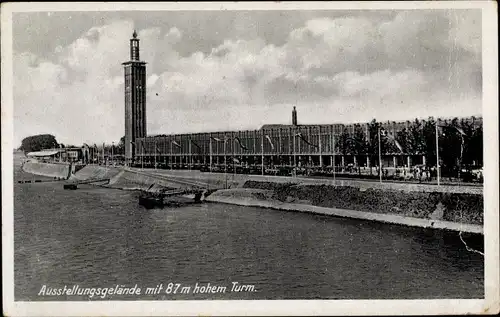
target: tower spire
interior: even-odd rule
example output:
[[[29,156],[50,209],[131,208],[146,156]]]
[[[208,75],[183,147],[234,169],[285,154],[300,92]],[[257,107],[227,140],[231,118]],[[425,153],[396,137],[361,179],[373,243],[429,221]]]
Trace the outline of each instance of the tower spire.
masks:
[[[132,35],[132,39],[130,39],[130,60],[133,61],[139,61],[139,40],[137,37],[137,33],[135,29]]]

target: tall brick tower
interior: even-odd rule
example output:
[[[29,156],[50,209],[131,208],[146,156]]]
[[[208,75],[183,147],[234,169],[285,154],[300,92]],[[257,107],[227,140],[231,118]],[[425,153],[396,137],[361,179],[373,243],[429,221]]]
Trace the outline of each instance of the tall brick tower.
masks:
[[[127,162],[134,161],[135,149],[141,145],[136,143],[136,139],[146,137],[146,62],[140,61],[139,52],[139,41],[135,30],[130,43],[130,60],[121,64],[124,65],[125,92],[125,158]]]

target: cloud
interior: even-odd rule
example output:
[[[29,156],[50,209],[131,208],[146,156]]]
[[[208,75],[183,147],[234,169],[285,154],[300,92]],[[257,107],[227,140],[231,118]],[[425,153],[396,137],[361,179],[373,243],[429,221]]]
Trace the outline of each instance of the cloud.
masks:
[[[291,30],[282,45],[269,44],[265,38],[254,37],[245,39],[228,38],[205,53],[199,51],[183,56],[175,48],[190,35],[188,29],[154,27],[138,30],[141,43],[141,59],[147,61],[147,117],[149,134],[198,132],[216,130],[255,129],[266,123],[289,123],[291,107],[297,105],[300,123],[360,122],[376,118],[380,120],[404,120],[416,117],[481,114],[481,15],[474,11],[428,11],[414,10],[376,19],[365,16],[326,18],[311,18],[302,25]],[[54,133],[61,142],[82,143],[118,141],[124,131],[123,72],[121,61],[128,60],[130,36],[134,27],[132,21],[118,21],[91,28],[67,46],[54,46],[53,57],[50,61],[29,52],[17,54],[14,61],[15,128],[16,142],[35,133]]]

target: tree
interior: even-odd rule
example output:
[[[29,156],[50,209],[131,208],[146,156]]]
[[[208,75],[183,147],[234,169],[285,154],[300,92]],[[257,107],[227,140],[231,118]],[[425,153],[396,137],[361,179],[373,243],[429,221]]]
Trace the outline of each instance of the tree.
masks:
[[[436,166],[436,132],[435,133],[436,127],[436,121],[431,117],[426,121],[425,121],[422,127],[422,137],[420,146],[420,150],[417,154],[423,154],[426,158],[426,166]],[[439,145],[442,145],[441,140]],[[440,152],[441,155],[441,149]]]
[[[461,135],[461,133],[455,128],[460,126],[457,118],[455,118],[450,122],[441,124],[439,140],[439,149],[440,159],[442,163],[443,174],[448,173],[454,175],[458,170],[460,168],[462,155],[461,152],[463,144],[462,143],[462,138],[464,138],[464,142],[466,137]]]
[[[408,145],[407,152],[412,155],[415,155],[423,153],[425,148],[423,134],[423,129],[422,124],[417,118],[411,125],[409,129],[408,138]]]
[[[361,125],[355,123],[354,128],[354,133],[352,138],[350,139],[352,144],[353,152],[359,160],[359,156],[365,155],[367,152],[367,146],[366,135],[364,130]],[[362,172],[360,171],[362,170],[358,169],[358,173]]]
[[[56,148],[59,147],[55,137],[49,134],[42,134],[40,135],[30,136],[23,139],[20,149],[26,153],[36,151],[40,151],[46,149]]]
[[[375,162],[374,160],[378,160],[378,130],[380,126],[380,125],[374,118],[369,124],[368,128],[369,134],[368,148],[368,152],[370,156],[370,161]]]
[[[374,119],[370,123],[368,128],[370,137],[368,148],[368,152],[370,155],[370,160],[378,165],[379,159],[379,129],[382,127],[381,124]],[[380,150],[381,154],[386,154],[389,152],[394,152],[390,144],[388,139],[385,137],[380,137]]]
[[[354,129],[354,134],[352,138],[353,144],[354,154],[357,155],[362,155],[366,154],[367,150],[367,144],[366,137],[365,133],[363,129],[360,124],[355,124]]]
[[[404,154],[405,153],[409,153],[410,147],[410,135],[407,129],[405,128],[403,128],[403,129],[397,132],[395,137],[396,139],[403,149]],[[399,151],[400,152],[398,148],[397,151]]]
[[[121,137],[116,148],[117,155],[118,154],[125,154],[125,136],[124,136],[122,137]]]
[[[351,150],[349,138],[350,138],[347,128],[344,128],[341,134],[340,133],[339,139],[336,143],[338,144],[339,152],[344,155],[346,155],[352,153],[353,151]]]
[[[462,165],[467,166],[471,166],[476,161],[478,161],[476,154],[478,151],[482,153],[482,140],[475,140],[474,137],[476,133],[476,129],[473,123],[462,119],[460,125],[462,130],[465,134],[464,139],[464,148],[462,160]],[[480,147],[476,147],[476,142],[479,142]]]
[[[483,166],[483,128],[484,127],[480,126],[476,128],[475,128],[469,141],[468,150],[470,154],[470,159],[469,164],[474,164],[474,163],[478,166]]]

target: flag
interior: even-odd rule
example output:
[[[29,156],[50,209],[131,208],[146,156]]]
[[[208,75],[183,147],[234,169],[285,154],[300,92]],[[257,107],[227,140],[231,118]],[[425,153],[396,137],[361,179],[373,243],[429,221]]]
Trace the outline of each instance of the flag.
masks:
[[[400,143],[396,140],[394,138],[394,142],[397,148],[402,152],[404,152],[403,148]]]
[[[466,134],[462,129],[458,127],[454,127],[461,135],[465,136]]]
[[[158,146],[159,145],[155,144],[156,150],[157,152],[161,153],[161,151]]]
[[[456,126],[450,126],[441,124],[440,126],[439,124],[437,125],[439,128],[446,129],[454,129],[463,136],[466,136],[466,133],[463,131],[464,130]]]
[[[235,137],[235,139],[241,148],[245,150],[248,150],[248,148],[241,143],[241,141],[239,137]]]
[[[309,142],[302,134],[303,133],[297,133],[297,137],[298,136],[306,143],[314,147],[318,147],[318,146]]]
[[[177,142],[174,140],[172,140],[172,144],[180,148],[181,148],[181,145]]]
[[[190,140],[193,145],[194,145],[199,149],[201,149],[201,147],[196,143],[192,140]]]
[[[240,161],[236,158],[233,158],[233,162],[236,163],[238,163],[239,165]]]
[[[212,139],[218,142],[222,142],[224,141],[219,138],[213,137],[209,137]]]
[[[269,135],[264,136],[266,137],[266,138],[269,142],[271,146],[272,150],[274,150],[274,144],[273,144],[271,139]]]
[[[389,133],[383,128],[380,129],[380,133],[383,137],[384,136],[393,142],[400,151],[404,153],[403,147],[401,145],[395,138],[392,134]]]
[[[387,136],[387,132],[384,128],[380,128],[379,131],[380,131],[380,135],[383,136]]]

